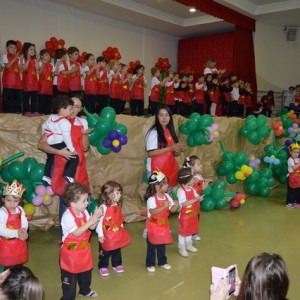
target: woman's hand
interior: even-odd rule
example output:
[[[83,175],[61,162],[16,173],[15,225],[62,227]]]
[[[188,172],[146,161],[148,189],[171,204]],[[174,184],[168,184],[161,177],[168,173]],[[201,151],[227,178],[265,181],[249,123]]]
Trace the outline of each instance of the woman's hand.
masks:
[[[82,134],[84,135],[88,135],[95,129],[93,128],[89,128],[85,130],[82,130]]]
[[[230,285],[227,277],[226,279],[221,279],[216,287],[215,288],[214,284],[211,284],[210,291],[210,300],[224,300],[229,299],[229,293]]]
[[[69,160],[76,157],[76,155],[72,152],[70,152],[66,147],[64,148],[59,150],[59,155],[63,156],[64,157],[68,160]]]

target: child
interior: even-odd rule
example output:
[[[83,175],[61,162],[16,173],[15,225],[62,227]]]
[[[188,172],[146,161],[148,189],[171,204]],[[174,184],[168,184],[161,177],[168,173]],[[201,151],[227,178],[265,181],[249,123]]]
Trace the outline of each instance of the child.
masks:
[[[178,74],[176,71],[174,74],[174,94],[175,106],[175,110],[174,114],[180,114],[180,113],[182,109],[182,93],[179,86],[180,86],[180,81],[181,81],[179,72]]]
[[[121,66],[120,62],[116,60],[112,60],[109,65],[110,67],[109,79],[110,89],[110,106],[116,111],[116,115],[121,113],[122,99],[121,101],[122,95],[122,83],[120,71],[121,70]]]
[[[290,86],[288,90],[289,91],[284,91],[284,108],[288,109],[289,111],[290,109],[290,104],[294,103],[295,101],[295,88],[292,86]]]
[[[103,216],[101,217],[96,229],[98,234],[99,246],[99,261],[98,266],[100,274],[105,277],[109,275],[108,267],[109,261],[109,257],[111,257],[113,270],[114,270],[118,273],[123,273],[124,271],[122,264],[121,248],[127,246],[130,242],[130,236],[123,226],[124,218],[121,208],[122,186],[114,181],[109,181],[102,186],[100,198],[100,207],[103,212]]]
[[[60,95],[54,99],[54,103],[53,108],[56,114],[52,115],[46,120],[42,126],[42,133],[46,132],[48,135],[47,139],[47,143],[52,147],[56,149],[64,149],[66,146],[71,153],[72,151],[76,158],[69,159],[65,166],[64,174],[63,175],[66,181],[70,182],[74,182],[74,177],[79,160],[78,156],[72,143],[71,136],[71,123],[67,118],[71,116],[74,103],[68,96]],[[46,162],[44,175],[42,180],[45,185],[51,185],[51,178],[52,170],[54,162],[54,154],[47,153],[47,158]]]
[[[182,168],[179,172],[178,181],[180,186],[177,192],[178,200],[181,210],[179,214],[179,231],[178,242],[179,254],[184,257],[188,256],[187,250],[192,252],[196,252],[199,250],[192,245],[192,237],[199,229],[199,225],[200,203],[203,199],[203,196],[198,195],[193,188],[194,180],[194,176],[192,173],[191,168]]]
[[[35,45],[27,42],[23,44],[22,52],[24,56],[24,60],[22,68],[23,71],[22,76],[22,80],[24,92],[23,97],[23,109],[24,113],[29,112],[33,113],[40,112],[38,106],[38,79],[37,75],[38,71],[38,65],[36,59],[36,54]]]
[[[232,90],[232,88],[230,84],[229,78],[225,76],[222,76],[221,79],[221,83],[219,88],[220,90],[221,95],[222,113],[223,116],[229,116],[229,110],[231,99],[230,93]]]
[[[109,85],[108,80],[108,74],[106,66],[106,62],[105,57],[101,56],[97,57],[96,62],[98,67],[97,82],[97,86],[96,105],[95,112],[99,115],[104,107],[108,106]]]
[[[169,107],[173,115],[176,111],[175,103],[174,84],[174,73],[172,70],[168,70],[166,73],[165,82],[165,87],[163,101],[164,104]]]
[[[144,75],[144,69],[145,69],[143,65],[137,65],[133,76],[132,78],[131,91],[131,115],[134,116],[143,116],[144,114],[144,88],[145,88],[147,84],[146,79]]]
[[[66,56],[67,52],[65,50],[61,49],[57,49],[55,53],[56,64],[55,67],[55,75],[53,79],[53,91],[54,97],[58,96],[59,95],[67,95],[69,91],[68,82],[68,68],[66,60]]]
[[[55,69],[53,64],[49,61],[51,60],[50,53],[47,49],[42,49],[39,54],[41,60],[39,64],[39,83],[38,98],[38,102],[39,112],[45,114],[50,114],[52,109],[53,93],[53,85],[52,80]]]
[[[195,86],[193,82],[194,81],[194,77],[192,73],[188,73],[187,75],[188,81],[187,79],[189,86],[189,93],[190,101],[190,105],[191,107],[195,98]],[[190,110],[191,112],[191,108],[190,106]]]
[[[80,94],[82,90],[81,83],[81,75],[83,75],[83,69],[80,64],[81,63],[77,62],[79,54],[79,49],[73,46],[68,48],[67,53],[69,57],[68,68],[69,69],[68,74],[68,78],[69,94],[71,98],[73,95]]]
[[[179,204],[174,202],[170,196],[166,193],[168,189],[168,179],[161,171],[154,171],[149,178],[149,185],[146,191],[144,198],[147,204],[147,220],[146,222],[148,235],[147,236],[147,248],[146,267],[148,272],[155,272],[155,253],[156,251],[159,266],[166,270],[170,270],[172,266],[167,263],[166,250],[166,244],[170,244],[173,243],[168,218],[170,212],[175,212]]]
[[[91,231],[88,229],[95,229],[100,217],[102,216],[102,211],[100,208],[96,209],[95,214],[90,217],[87,210],[88,202],[88,194],[89,190],[87,186],[79,183],[69,183],[66,187],[62,197],[68,209],[64,213],[62,217],[61,223],[63,235],[62,239],[63,243],[61,248],[60,259],[61,278],[63,294],[62,300],[71,299],[75,299],[76,295],[76,284],[78,279],[79,289],[79,296],[82,296],[94,298],[98,296],[96,292],[90,289],[92,271],[93,267],[93,262],[90,241]]]
[[[21,58],[24,58],[22,53],[19,58],[19,53],[17,53],[17,44],[15,40],[10,40],[6,42],[6,46],[7,54],[4,54],[2,60],[4,67],[2,79],[3,95],[3,112],[8,113],[14,113],[21,112],[22,92],[22,86],[20,74],[22,70]]]
[[[211,73],[207,73],[209,74],[205,74],[206,90],[204,97],[205,97],[205,108],[206,106],[205,112],[206,114],[210,114],[211,104],[212,104],[211,99],[209,93],[213,88],[212,78],[213,78]]]
[[[187,117],[189,116],[191,112],[190,110],[191,106],[191,102],[189,93],[190,87],[188,82],[188,78],[186,74],[182,73],[179,75],[180,81],[179,85],[179,89],[181,92],[181,99],[182,99],[180,115]]]
[[[198,80],[195,85],[195,100],[196,100],[194,105],[195,109],[195,112],[199,113],[201,115],[205,112],[204,107],[205,102],[204,95],[206,88],[205,76],[204,74],[200,74],[197,76],[197,80]]]
[[[18,183],[17,181],[13,181],[11,185],[7,184],[3,189],[3,200],[4,204],[0,210],[0,265],[6,268],[23,264],[28,260],[28,253],[26,241],[28,237],[27,228],[28,230],[28,222],[23,209],[19,204],[25,189],[22,184]]]
[[[128,66],[125,64],[121,64],[121,72],[122,90],[122,95],[121,100],[122,100],[120,112],[123,113],[125,112],[125,107],[126,103],[130,101],[130,86],[132,77],[132,73],[128,73]]]
[[[230,92],[231,96],[231,101],[229,105],[229,116],[238,116],[239,114],[239,110],[238,101],[240,97],[239,81],[237,79],[232,85],[232,91]]]
[[[300,146],[296,143],[294,143],[290,145],[289,150],[290,157],[287,162],[288,166],[288,187],[286,203],[286,207],[291,208],[297,208],[299,205],[298,201],[300,201],[300,175],[299,177],[300,171],[300,161],[299,157],[300,151]]]

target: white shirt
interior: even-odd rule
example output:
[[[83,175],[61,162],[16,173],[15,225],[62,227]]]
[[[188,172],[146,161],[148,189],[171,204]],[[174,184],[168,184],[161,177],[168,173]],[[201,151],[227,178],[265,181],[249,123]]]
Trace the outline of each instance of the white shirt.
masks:
[[[217,68],[208,68],[207,66],[204,70],[204,75],[209,74],[217,74],[218,71]]]
[[[69,210],[68,208],[64,213],[62,217],[61,224],[63,234],[62,241],[64,241],[67,236],[71,233],[75,231],[78,227],[73,216]],[[87,210],[85,210],[84,213],[86,216],[86,217],[87,222],[90,218],[89,214]]]
[[[239,92],[239,88],[233,87],[232,91],[230,92],[231,98],[233,101],[238,101],[238,100],[240,96]]]
[[[196,82],[195,85],[195,90],[202,90],[206,91],[207,90],[207,86],[203,83]]]
[[[179,187],[177,192],[178,202],[178,203],[180,207],[180,209],[182,208],[182,204],[187,201],[185,191],[181,188],[183,187]],[[186,188],[186,191],[190,191],[193,190],[197,198],[198,195],[195,190],[191,187],[190,188]]]
[[[47,133],[50,135],[47,138],[47,142],[50,146],[51,145],[64,142],[66,145],[69,151],[73,152],[76,150],[75,149],[72,143],[71,136],[71,125],[70,121],[65,118],[60,119],[62,120],[56,121],[62,116],[54,115],[50,115],[50,117],[43,123],[42,128],[42,134]]]
[[[296,166],[294,165],[300,162],[300,158],[298,158],[294,159],[290,157],[287,161],[288,167],[288,172],[290,173],[294,171],[293,166]]]
[[[149,151],[158,149],[158,134],[156,129],[152,129],[146,136],[145,139],[146,151]],[[151,172],[151,158],[147,157],[146,162],[146,169]]]
[[[153,196],[149,198],[148,197],[147,204],[147,217],[149,218],[151,215],[150,211],[148,210],[153,209],[157,207],[156,204],[155,197]],[[158,201],[161,201],[166,200],[166,197],[170,203],[169,208],[169,209],[174,205],[174,201],[173,200],[169,195],[165,193],[165,197],[162,199],[157,197]]]
[[[291,93],[292,92],[286,91],[284,91],[284,106],[289,107],[291,103],[294,103],[295,99],[295,91]]]
[[[4,207],[1,207],[0,210],[0,237],[11,238],[18,238],[18,229],[9,229],[6,227],[6,223],[8,218],[8,216],[7,212]],[[25,213],[22,207],[18,206],[18,208],[15,213],[11,213],[14,214],[15,214],[19,212],[20,209],[21,211],[21,228],[28,229],[28,221],[26,217]]]
[[[62,62],[59,66],[58,70],[58,74],[66,70],[65,69],[65,68],[63,63]],[[53,78],[53,85],[57,85],[57,76],[56,74]],[[60,59],[59,61],[58,59],[55,65],[55,71],[57,66],[60,62]]]
[[[87,130],[88,128],[88,123],[86,119],[79,117],[75,117],[75,120],[73,124],[75,126],[81,126],[79,125],[83,126],[83,130]]]
[[[157,77],[153,76],[151,80],[151,88],[150,86],[149,97],[151,93],[151,89],[152,90],[154,86],[159,85],[160,85],[160,81]]]

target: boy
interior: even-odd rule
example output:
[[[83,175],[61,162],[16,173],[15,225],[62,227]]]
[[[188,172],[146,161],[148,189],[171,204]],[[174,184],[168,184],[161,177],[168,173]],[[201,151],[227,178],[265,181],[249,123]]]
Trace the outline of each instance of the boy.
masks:
[[[99,68],[99,72],[97,75],[97,91],[96,102],[96,106],[95,110],[97,114],[101,113],[102,109],[108,105],[109,86],[108,79],[108,72],[106,66],[106,62],[105,57],[101,56],[97,57],[96,62]]]
[[[77,62],[79,54],[79,49],[73,46],[68,48],[67,52],[69,57],[68,65],[68,69],[69,71],[65,73],[68,75],[69,94],[70,96],[71,97],[77,94],[81,94],[82,90],[81,81],[81,76],[83,73],[83,69],[80,64],[81,63]]]

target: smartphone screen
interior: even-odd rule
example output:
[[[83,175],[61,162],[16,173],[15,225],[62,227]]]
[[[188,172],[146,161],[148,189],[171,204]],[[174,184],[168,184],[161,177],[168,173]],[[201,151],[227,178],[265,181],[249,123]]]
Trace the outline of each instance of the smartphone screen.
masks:
[[[229,270],[229,285],[230,283],[229,295],[233,294],[235,291],[236,275],[236,269],[235,267]]]

